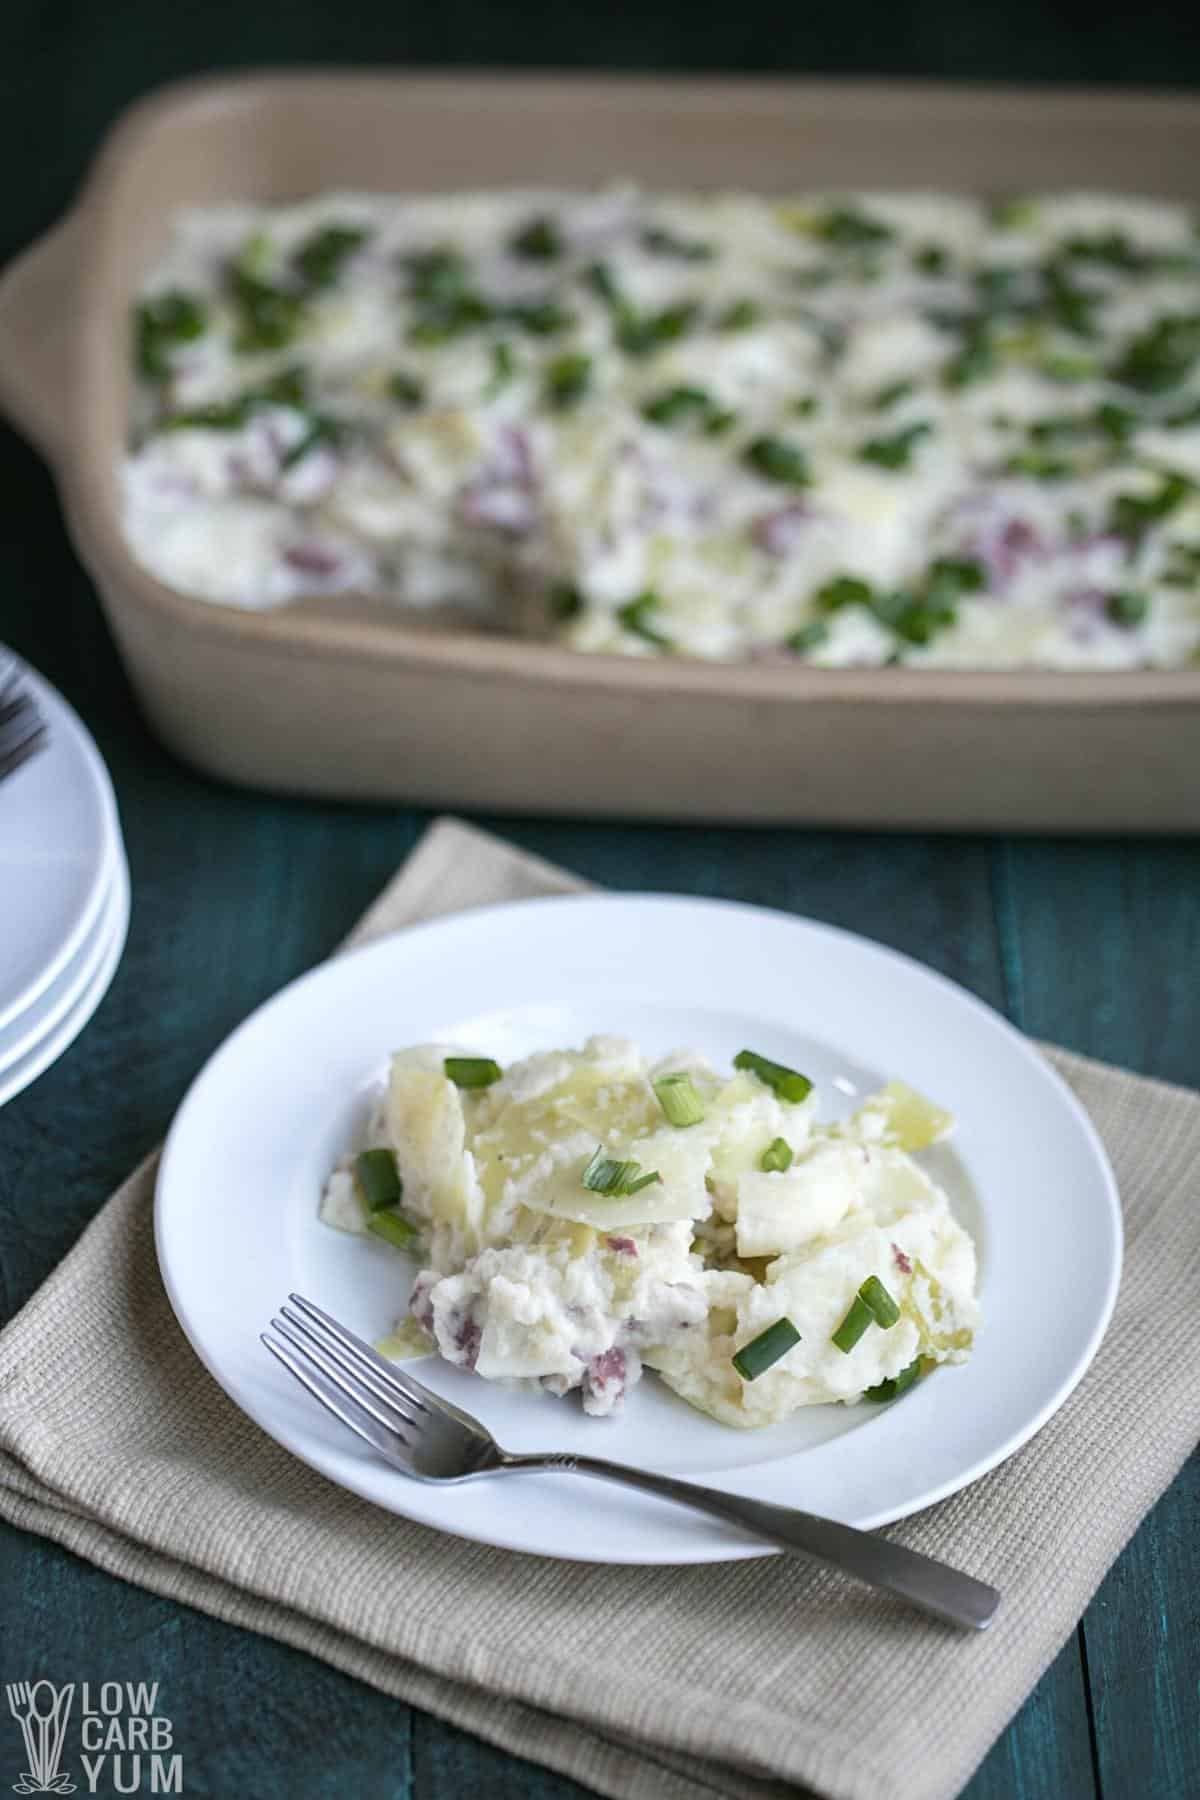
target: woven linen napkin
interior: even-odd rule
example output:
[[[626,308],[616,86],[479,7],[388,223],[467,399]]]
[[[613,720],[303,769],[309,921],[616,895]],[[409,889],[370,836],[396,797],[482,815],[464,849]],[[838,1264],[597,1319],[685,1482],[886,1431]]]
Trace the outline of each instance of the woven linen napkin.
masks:
[[[525,1557],[455,1540],[396,1518],[381,1532],[378,1512],[288,1456],[235,1408],[198,1362],[174,1320],[157,1271],[152,1234],[153,1158],[120,1187],[54,1274],[0,1338],[0,1513],[128,1580],[301,1647],[385,1690],[621,1800],[777,1796],[800,1785],[839,1800],[944,1800],[958,1791],[1070,1632],[1106,1570],[1200,1435],[1192,1319],[1175,1301],[1200,1278],[1200,1096],[1049,1050],[1100,1128],[1116,1167],[1125,1209],[1128,1260],[1114,1320],[1090,1372],[1055,1418],[1019,1454],[969,1489],[893,1529],[896,1538],[998,1583],[1006,1601],[990,1633],[968,1639],[836,1575],[781,1557],[689,1568],[612,1568]],[[436,824],[354,934],[354,944],[462,907],[581,887],[572,877],[450,820]],[[570,1497],[584,1515],[589,1487],[579,1481]]]

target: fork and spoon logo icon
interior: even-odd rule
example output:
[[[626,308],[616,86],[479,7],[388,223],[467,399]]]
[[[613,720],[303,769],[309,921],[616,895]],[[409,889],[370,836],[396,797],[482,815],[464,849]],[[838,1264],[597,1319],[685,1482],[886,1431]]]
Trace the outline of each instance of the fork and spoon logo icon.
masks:
[[[52,1793],[67,1794],[74,1792],[76,1784],[59,1767],[65,1734],[75,1692],[74,1682],[58,1688],[46,1680],[5,1684],[9,1708],[20,1727],[29,1766],[12,1786],[18,1794]]]

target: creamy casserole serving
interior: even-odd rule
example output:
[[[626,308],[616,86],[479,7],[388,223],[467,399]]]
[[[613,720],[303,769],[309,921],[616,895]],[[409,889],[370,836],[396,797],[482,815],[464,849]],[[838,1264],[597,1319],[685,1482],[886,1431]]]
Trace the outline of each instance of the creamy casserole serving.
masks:
[[[412,609],[452,600],[489,626],[555,637],[581,650],[726,659],[791,658],[822,664],[1116,669],[1187,664],[1200,656],[1200,235],[1186,208],[1143,200],[1068,193],[994,205],[942,194],[860,194],[792,199],[655,195],[624,187],[597,192],[504,192],[412,198],[340,194],[279,208],[234,207],[183,214],[135,312],[136,406],[124,476],[125,529],[138,560],[171,586],[211,602],[267,608],[310,595],[367,592]]]
[[[763,1426],[814,1403],[892,1400],[938,1363],[965,1360],[977,1320],[975,1250],[942,1190],[912,1156],[948,1132],[952,1120],[903,1084],[892,1083],[840,1124],[819,1122],[811,1083],[802,1074],[748,1050],[736,1056],[733,1076],[721,1076],[695,1053],[679,1053],[653,1065],[625,1038],[595,1037],[579,1052],[541,1052],[502,1070],[494,1061],[425,1045],[396,1054],[364,1139],[329,1178],[321,1215],[332,1227],[373,1234],[414,1256],[418,1271],[404,1320],[379,1348],[396,1357],[433,1352],[488,1379],[538,1384],[559,1395],[579,1389],[587,1413],[609,1415],[648,1366],[693,1405],[729,1426]]]

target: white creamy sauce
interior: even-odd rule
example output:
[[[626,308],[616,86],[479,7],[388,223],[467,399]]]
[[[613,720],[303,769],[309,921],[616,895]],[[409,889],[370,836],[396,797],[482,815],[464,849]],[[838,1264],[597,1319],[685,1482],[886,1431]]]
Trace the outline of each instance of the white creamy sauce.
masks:
[[[977,1318],[975,1250],[942,1192],[909,1154],[945,1135],[951,1119],[902,1084],[891,1084],[842,1125],[820,1124],[813,1095],[787,1100],[753,1070],[722,1078],[694,1053],[679,1053],[652,1066],[628,1040],[603,1036],[578,1051],[533,1055],[482,1087],[460,1087],[444,1073],[444,1051],[430,1045],[399,1053],[363,1141],[370,1153],[393,1157],[400,1195],[388,1205],[385,1231],[410,1233],[419,1268],[405,1318],[382,1348],[398,1356],[433,1351],[489,1380],[538,1383],[559,1395],[578,1389],[589,1414],[611,1414],[648,1365],[689,1402],[728,1425],[752,1426],[775,1421],[801,1406],[859,1399],[869,1390],[967,1356]],[[363,1233],[375,1219],[356,1154],[350,1153],[328,1179],[321,1217],[336,1229]],[[678,1123],[657,1081],[681,1076],[692,1116]],[[885,1296],[887,1316],[868,1313],[846,1339],[845,1324],[864,1311],[863,1293]],[[760,1368],[746,1365],[773,1331],[774,1351]]]
[[[1090,669],[1181,666],[1200,657],[1200,234],[1186,208],[1129,198],[1064,193],[997,207],[950,195],[876,193],[776,201],[744,195],[687,198],[620,188],[598,193],[504,192],[414,198],[334,194],[285,208],[234,207],[184,214],[143,292],[135,343],[141,376],[124,479],[126,533],[138,560],[167,583],[204,601],[261,609],[312,596],[370,592],[409,609],[456,602],[486,626],[554,637],[582,651],[853,665]]]

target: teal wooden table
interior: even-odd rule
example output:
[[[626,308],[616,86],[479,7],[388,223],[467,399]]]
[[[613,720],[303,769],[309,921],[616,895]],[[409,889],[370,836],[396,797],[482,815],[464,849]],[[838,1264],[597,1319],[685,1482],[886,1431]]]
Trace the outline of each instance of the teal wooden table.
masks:
[[[66,545],[48,478],[25,446],[0,432],[5,558],[0,633],[62,688],[94,730],[117,781],[136,894],[129,948],[111,992],[85,1034],[54,1068],[0,1113],[0,1311],[10,1316],[35,1290],[117,1182],[162,1135],[192,1075],[244,1013],[332,948],[391,874],[426,822],[423,814],[287,802],[220,788],[180,767],[149,735],[126,685],[89,585]],[[954,0],[798,9],[752,0],[722,11],[665,3],[625,11],[457,0],[398,19],[392,5],[334,9],[317,0],[296,0],[286,13],[231,4],[60,8],[8,0],[0,18],[0,166],[5,172],[0,258],[42,231],[65,202],[102,127],[130,94],[167,77],[219,63],[313,59],[839,69],[880,71],[1021,78],[1200,81],[1200,38],[1174,29],[1169,5],[1136,18],[1021,0],[963,10]],[[916,955],[979,993],[1030,1032],[1152,1074],[1200,1085],[1200,842],[1063,842],[636,827],[522,820],[481,821],[600,883],[737,897],[836,922]],[[399,1800],[451,1800],[477,1792],[495,1799],[567,1800],[582,1790],[395,1703],[300,1654],[115,1582],[61,1549],[0,1529],[0,1681],[40,1673],[78,1681],[159,1680],[192,1795]],[[1076,1632],[966,1790],[969,1800],[1190,1800],[1200,1793],[1200,1460],[1195,1457],[1119,1559]]]

